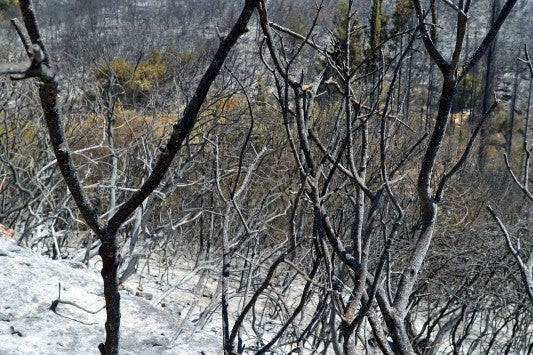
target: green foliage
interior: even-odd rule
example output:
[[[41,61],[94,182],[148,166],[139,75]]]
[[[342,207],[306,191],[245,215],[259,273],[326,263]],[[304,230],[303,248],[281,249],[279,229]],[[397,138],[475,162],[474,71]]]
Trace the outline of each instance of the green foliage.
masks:
[[[0,20],[4,19],[5,15],[5,12],[10,9],[17,5],[18,5],[18,0],[0,0]]]
[[[481,95],[482,83],[480,82],[476,82],[475,76],[471,73],[465,76],[462,83],[459,84],[457,88],[457,93],[455,97],[455,102],[453,106],[453,111],[458,112],[476,105],[475,101]]]
[[[411,0],[398,0],[396,3],[395,10],[392,16],[392,22],[393,28],[391,29],[395,32],[402,30],[408,23],[411,17],[414,12],[414,8],[413,4]]]
[[[370,19],[370,29],[366,34],[363,30],[356,31],[351,35],[350,42],[350,62],[352,68],[359,65],[370,52],[373,48],[377,47],[386,36],[387,17],[383,8],[383,0],[373,0],[372,5],[372,9]],[[349,4],[347,0],[342,0],[338,2],[337,8],[333,20],[334,29],[332,30],[335,55],[341,55],[345,52],[344,43],[346,36],[346,17],[349,10]],[[354,15],[352,18],[352,27],[358,27],[362,24]]]
[[[264,78],[258,77],[256,81],[257,83],[255,98],[255,102],[258,107],[264,107],[268,101],[268,100],[270,93],[268,92],[268,88],[263,79]]]
[[[337,6],[337,10],[333,18],[334,30],[333,32],[336,38],[340,41],[346,37],[345,24],[346,14],[349,9],[348,0],[340,0]]]
[[[133,92],[137,91],[146,92],[151,90],[156,82],[163,77],[166,69],[166,65],[159,52],[155,51],[148,60],[141,60],[138,64],[129,61],[121,57],[115,59],[110,62],[105,64],[98,69],[97,78],[102,79],[112,76],[126,89]]]
[[[102,67],[96,77],[102,78],[105,76],[109,76],[113,75],[119,82],[126,82],[130,80],[132,73],[134,69],[134,65],[128,61],[124,58],[120,57],[111,61],[111,62]]]
[[[386,26],[387,19],[383,11],[382,0],[373,0],[372,7],[370,22],[370,44],[371,48],[377,47],[380,43],[383,36],[383,31]]]
[[[494,120],[496,127],[495,127],[498,131],[502,133],[506,133],[509,129],[511,124],[511,120],[510,113],[506,110],[505,109],[503,105],[498,105],[494,114]]]
[[[10,8],[11,7],[15,6],[18,4],[18,0],[0,0],[0,12],[2,12]]]
[[[334,60],[341,59],[345,49],[343,45],[346,38],[346,17],[349,10],[349,5],[347,0],[340,0],[337,6],[337,10],[334,15],[333,22],[334,28],[332,32],[333,35],[332,40],[334,46],[333,51]],[[363,31],[355,31],[350,38],[350,56],[351,66],[354,67],[358,65],[364,59],[365,47],[365,40]],[[353,19],[354,23],[354,27],[358,27],[360,25],[360,21],[354,15]]]

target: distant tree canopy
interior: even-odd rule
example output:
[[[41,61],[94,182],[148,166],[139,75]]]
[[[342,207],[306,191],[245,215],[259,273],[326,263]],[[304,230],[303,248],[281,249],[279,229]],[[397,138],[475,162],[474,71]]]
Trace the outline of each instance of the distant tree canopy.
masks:
[[[382,0],[373,0],[370,22],[370,46],[372,49],[377,47],[380,43],[384,36],[386,26],[387,22],[387,18],[383,11]]]
[[[410,19],[414,12],[414,8],[411,0],[398,0],[396,4],[394,12],[392,16],[392,21],[393,29],[392,27],[393,32],[396,31],[400,31],[408,25]]]
[[[11,9],[18,4],[18,0],[0,0],[0,20],[4,18],[5,14],[6,11]]]
[[[346,0],[340,0],[337,6],[337,10],[333,18],[334,29],[332,33],[333,56],[332,54],[333,59],[340,58],[342,53],[347,49],[344,46],[344,40],[346,37],[346,30],[345,15],[350,7]],[[364,57],[365,40],[363,31],[359,30],[351,34],[350,45],[350,52],[351,66],[354,67],[361,63]],[[357,16],[353,27],[359,27],[360,21]]]
[[[18,0],[0,0],[0,11],[4,11],[11,7],[16,5],[18,4]]]

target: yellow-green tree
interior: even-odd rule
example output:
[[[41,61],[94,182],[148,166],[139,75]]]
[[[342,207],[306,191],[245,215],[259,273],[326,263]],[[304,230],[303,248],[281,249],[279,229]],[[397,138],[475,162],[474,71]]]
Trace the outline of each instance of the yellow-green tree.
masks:
[[[381,43],[383,31],[385,27],[386,23],[386,19],[385,15],[383,11],[383,7],[382,0],[373,0],[372,7],[370,22],[370,45],[372,49],[377,47]]]
[[[154,51],[150,57],[145,60],[141,60],[136,63],[128,60],[122,57],[119,57],[101,66],[96,73],[97,78],[102,79],[107,78],[111,76],[115,78],[120,85],[126,90],[130,92],[147,92],[151,90],[157,81],[161,79],[165,73],[166,69],[166,64],[159,51]]]
[[[4,13],[11,8],[18,4],[18,0],[0,0],[0,20],[4,18]]]
[[[398,0],[396,3],[394,12],[392,16],[392,31],[395,32],[401,31],[408,23],[414,12],[414,8],[411,0]]]

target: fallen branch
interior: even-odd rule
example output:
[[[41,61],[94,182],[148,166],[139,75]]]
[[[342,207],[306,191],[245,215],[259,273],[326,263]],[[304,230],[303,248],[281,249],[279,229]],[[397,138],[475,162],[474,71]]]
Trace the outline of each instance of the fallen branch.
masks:
[[[99,309],[95,311],[92,311],[85,308],[71,301],[69,301],[61,300],[61,285],[59,282],[58,289],[58,298],[52,302],[52,303],[49,309],[53,311],[53,312],[57,314],[57,308],[59,304],[65,304],[73,306],[81,310],[91,314],[96,314],[105,309],[105,305],[103,306]]]

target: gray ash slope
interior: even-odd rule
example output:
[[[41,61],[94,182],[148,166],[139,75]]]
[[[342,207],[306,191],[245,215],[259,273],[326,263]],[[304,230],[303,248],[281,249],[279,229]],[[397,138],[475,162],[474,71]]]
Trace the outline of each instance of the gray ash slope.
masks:
[[[19,246],[13,241],[0,237],[0,354],[98,354],[97,344],[104,339],[105,309],[93,315],[67,304],[59,304],[55,314],[50,308],[52,301],[58,298],[58,286],[61,282],[61,299],[75,303],[89,310],[96,311],[104,305],[102,280],[99,274],[94,270],[88,270],[76,265],[62,261],[55,261],[36,254],[29,250]],[[220,353],[222,346],[219,338],[201,331],[186,337],[187,344],[170,344],[180,320],[172,314],[157,308],[145,300],[121,291],[122,309],[121,352],[127,354],[214,354]]]

